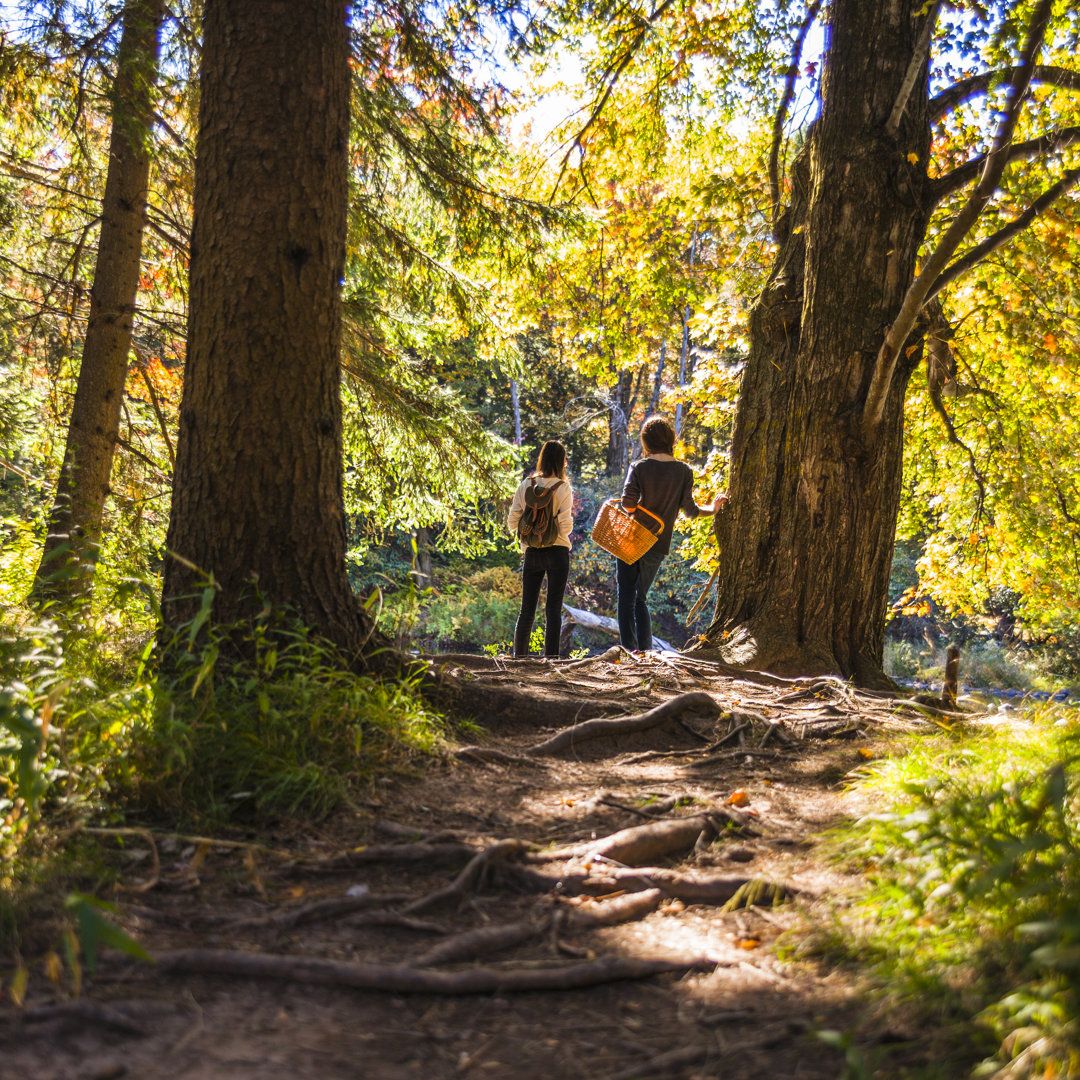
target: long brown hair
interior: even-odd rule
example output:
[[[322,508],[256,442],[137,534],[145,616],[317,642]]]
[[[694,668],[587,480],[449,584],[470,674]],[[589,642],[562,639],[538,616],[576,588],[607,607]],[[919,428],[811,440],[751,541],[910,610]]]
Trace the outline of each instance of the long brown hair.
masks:
[[[655,415],[648,418],[643,425],[640,434],[640,438],[643,450],[647,453],[663,453],[672,454],[674,449],[675,433],[670,423],[663,417]]]
[[[537,462],[536,473],[543,477],[548,478],[554,477],[562,480],[566,480],[566,451],[562,443],[556,440],[548,440],[543,444]]]

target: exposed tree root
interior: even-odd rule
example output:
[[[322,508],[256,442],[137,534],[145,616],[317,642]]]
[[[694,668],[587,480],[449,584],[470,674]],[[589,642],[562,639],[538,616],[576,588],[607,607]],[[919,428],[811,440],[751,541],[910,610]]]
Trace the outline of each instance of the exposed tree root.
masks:
[[[551,915],[541,919],[518,920],[513,922],[481,927],[455,935],[424,952],[412,962],[415,967],[423,968],[474,959],[495,953],[541,936],[551,924]]]
[[[786,885],[759,878],[733,877],[703,877],[657,867],[640,867],[594,866],[588,870],[572,871],[558,875],[512,864],[505,869],[522,883],[539,891],[549,891],[564,895],[587,895],[600,896],[620,890],[630,892],[659,889],[665,898],[681,900],[688,904],[747,906],[765,903],[775,903],[793,894],[794,890]]]
[[[18,1024],[23,1025],[50,1024],[70,1024],[75,1023],[105,1028],[135,1037],[144,1037],[149,1033],[144,1026],[117,1007],[83,998],[30,1010],[18,1015]]]
[[[403,909],[405,913],[410,914],[428,910],[450,900],[461,898],[473,890],[483,874],[490,866],[513,855],[523,853],[534,847],[530,842],[514,839],[504,839],[497,842],[475,855],[450,885],[431,893],[412,902]]]
[[[625,829],[588,844],[585,849],[585,859],[603,858],[629,865],[641,865],[674,853],[692,850],[698,838],[710,823],[707,815],[696,815],[691,817],[668,819]]]
[[[299,860],[284,869],[291,873],[313,873],[336,872],[376,863],[397,862],[415,862],[452,863],[467,860],[476,854],[475,848],[460,842],[421,843],[384,844],[363,846],[333,856],[312,860]]]
[[[596,903],[591,902],[571,907],[565,907],[560,910],[561,924],[568,929],[589,929],[617,925],[642,918],[657,909],[664,896],[662,890],[658,888],[633,893]]]
[[[639,1077],[655,1076],[666,1077],[674,1076],[681,1069],[706,1061],[712,1052],[709,1047],[699,1046],[695,1047],[680,1047],[657,1055],[609,1076],[606,1080],[634,1080]]]
[[[414,966],[423,967],[475,959],[542,936],[553,929],[586,930],[634,921],[656,910],[663,898],[662,890],[654,889],[638,893],[632,893],[604,902],[562,907],[540,918],[482,927],[453,936],[430,949],[414,961]]]
[[[570,990],[619,981],[642,979],[662,974],[711,971],[716,964],[705,959],[640,959],[628,957],[607,957],[587,963],[544,969],[510,969],[476,968],[452,973],[431,971],[402,965],[354,964],[315,958],[221,950],[192,949],[158,955],[156,969],[165,975],[196,974],[262,979],[276,979],[384,993],[458,995]]]
[[[460,760],[471,760],[482,764],[495,763],[513,765],[524,765],[536,768],[546,768],[545,763],[538,761],[533,758],[511,754],[493,748],[474,745],[469,745],[457,749],[454,753],[454,757]]]
[[[280,913],[233,921],[228,924],[228,929],[235,930],[265,928],[283,930],[352,916],[407,899],[407,895],[398,893],[370,894],[353,897],[337,897],[318,901]]]
[[[622,735],[647,730],[684,713],[693,711],[716,715],[720,710],[711,696],[702,692],[693,692],[676,697],[640,715],[587,720],[562,730],[552,737],[525,750],[527,756],[553,755],[582,742],[602,737]]]

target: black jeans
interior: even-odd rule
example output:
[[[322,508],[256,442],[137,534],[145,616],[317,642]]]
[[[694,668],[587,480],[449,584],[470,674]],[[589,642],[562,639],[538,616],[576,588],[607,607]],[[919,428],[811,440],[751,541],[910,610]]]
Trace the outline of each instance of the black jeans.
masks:
[[[545,608],[545,656],[558,658],[561,627],[561,611],[569,570],[569,548],[559,545],[543,548],[526,548],[522,569],[522,596],[521,607],[515,630],[513,651],[516,658],[529,655],[529,644],[542,582],[547,575],[547,594]]]
[[[617,592],[617,608],[620,642],[627,649],[652,649],[652,638],[650,614],[646,602],[646,596],[664,556],[648,552],[633,564],[628,564],[619,559],[616,560]]]

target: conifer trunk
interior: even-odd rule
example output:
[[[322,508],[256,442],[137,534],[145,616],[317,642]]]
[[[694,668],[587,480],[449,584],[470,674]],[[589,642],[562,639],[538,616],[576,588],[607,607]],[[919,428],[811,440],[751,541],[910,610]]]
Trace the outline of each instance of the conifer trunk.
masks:
[[[344,0],[206,0],[201,76],[200,127],[196,167],[188,349],[168,547],[163,606],[167,624],[183,624],[198,608],[199,571],[213,575],[217,588],[213,619],[226,623],[250,614],[261,600],[290,608],[346,649],[360,644],[364,620],[346,579],[339,352],[345,251],[349,83],[349,48]]]
[[[66,605],[91,596],[101,533],[104,504],[108,493],[129,359],[140,270],[150,164],[150,145],[161,28],[164,11],[163,0],[130,0],[125,7],[113,94],[109,156],[96,261],[90,295],[90,312],[63,459],[49,521],[48,534],[34,584],[34,597]]]
[[[887,683],[881,668],[888,584],[900,491],[904,389],[918,358],[918,348],[902,359],[876,438],[865,443],[861,429],[862,409],[878,349],[913,277],[928,218],[924,171],[930,144],[925,63],[895,138],[884,129],[915,49],[926,5],[920,0],[832,0],[822,92],[822,110],[794,167],[791,203],[780,227],[780,244],[770,281],[751,313],[751,348],[738,407],[730,464],[730,500],[715,520],[720,560],[718,606],[705,643],[731,663],[793,675],[833,672],[871,686]]]

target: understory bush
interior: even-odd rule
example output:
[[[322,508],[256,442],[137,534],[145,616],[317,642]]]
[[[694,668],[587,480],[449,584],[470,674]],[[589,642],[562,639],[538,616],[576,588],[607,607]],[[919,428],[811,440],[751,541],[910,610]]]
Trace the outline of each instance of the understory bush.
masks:
[[[146,613],[147,591],[136,587],[111,595],[118,607],[60,623],[23,608],[6,607],[0,622],[0,854],[12,856],[39,820],[54,828],[80,820],[144,810],[168,817],[170,821],[249,819],[276,814],[325,815],[381,770],[395,768],[413,753],[430,751],[441,742],[442,720],[422,700],[413,679],[356,674],[335,649],[288,615],[267,607],[244,625],[211,626],[213,588],[206,588],[200,615],[161,646],[161,630]]]
[[[349,799],[350,792],[372,781],[377,771],[393,768],[415,751],[430,752],[442,743],[442,719],[421,699],[415,679],[370,676],[353,672],[336,649],[289,615],[266,607],[247,623],[212,627],[196,622],[180,631],[164,646],[152,669],[146,654],[135,676],[149,685],[154,707],[130,728],[125,785],[135,805],[173,818],[262,820],[275,813],[319,818]]]
[[[840,932],[829,936],[827,950],[848,960],[874,965],[889,1001],[899,997],[939,1025],[943,1018],[962,1024],[957,1054],[971,1053],[972,1030],[998,1047],[975,1075],[1012,1077],[1080,1075],[1080,769],[1080,743],[1072,714],[1048,706],[1020,721],[980,734],[949,734],[923,740],[908,753],[865,768],[857,784],[879,804],[894,808],[872,814],[840,835],[839,848],[869,879],[869,888],[841,917]]]

